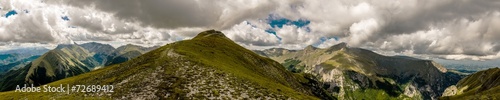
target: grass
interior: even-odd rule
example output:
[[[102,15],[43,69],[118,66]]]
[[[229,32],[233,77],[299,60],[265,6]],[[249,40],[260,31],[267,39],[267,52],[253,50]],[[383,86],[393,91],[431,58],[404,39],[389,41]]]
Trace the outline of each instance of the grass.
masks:
[[[250,80],[273,91],[273,92],[287,95],[288,96],[300,99],[312,99],[315,97],[310,97],[303,95],[299,92],[289,87],[296,87],[300,86],[300,84],[294,75],[290,73],[287,73],[285,69],[276,62],[268,58],[265,58],[258,55],[249,50],[243,48],[224,36],[209,36],[214,34],[203,33],[199,33],[201,34],[191,40],[183,41],[177,43],[183,45],[174,45],[175,51],[192,59],[191,60],[205,64],[227,72],[230,72],[241,78]],[[197,37],[200,36],[208,36],[204,38]],[[261,67],[255,67],[257,66],[263,66]],[[293,80],[295,81],[288,81]]]
[[[7,74],[12,74],[1,78],[0,80],[5,81],[0,84],[0,91],[12,90],[16,84],[24,84],[26,80],[35,85],[44,84],[68,77],[69,77],[90,71],[92,68],[88,66],[93,66],[97,65],[94,59],[90,56],[89,52],[82,48],[78,46],[74,45],[69,45],[62,48],[51,50],[46,53],[30,63],[19,70],[13,70]]]
[[[454,99],[498,99],[500,96],[500,69],[498,68],[491,68],[491,69],[480,71],[471,75],[470,75],[463,79],[458,82],[457,86],[458,90],[456,95],[452,96],[444,97],[439,98],[445,100],[449,99],[453,100]]]
[[[286,59],[284,63],[281,64],[287,69],[287,70],[295,73],[299,73],[304,71],[305,66],[303,65],[299,65],[301,61],[299,60],[291,59],[287,59],[287,61]]]
[[[88,95],[95,95],[91,93],[72,93],[68,94],[62,93],[16,93],[12,91],[0,93],[0,97],[7,97],[3,99],[75,99],[85,97],[84,99],[109,99],[123,96],[132,95],[137,87],[144,87],[148,85],[138,82],[147,79],[144,75],[148,75],[157,70],[155,66],[160,66],[165,69],[162,75],[165,78],[155,77],[159,80],[169,81],[173,85],[159,85],[163,89],[157,91],[166,91],[176,97],[184,96],[188,91],[183,90],[181,85],[189,83],[185,78],[175,76],[181,66],[200,66],[210,69],[218,69],[213,72],[223,75],[227,74],[236,77],[230,84],[236,85],[247,84],[255,84],[264,89],[264,94],[278,94],[287,97],[282,99],[292,98],[295,99],[319,99],[311,95],[307,88],[302,86],[301,82],[308,82],[303,77],[287,72],[285,68],[278,63],[268,58],[262,57],[236,44],[221,34],[216,34],[204,32],[200,34],[192,40],[187,40],[169,44],[126,62],[109,66],[76,76],[50,83],[48,85],[68,84],[73,85],[79,84],[84,85],[98,85],[121,84],[122,88],[117,88],[116,92],[108,95],[100,96],[85,96]],[[218,89],[214,87],[208,87],[209,92],[214,95],[220,94],[222,92],[212,89]],[[178,53],[183,57],[174,57],[167,54],[171,49]],[[191,65],[179,65],[186,61],[194,63]],[[208,71],[201,71],[202,75]],[[201,95],[195,95],[195,97],[201,97]],[[165,95],[163,94],[154,94],[157,95]]]
[[[368,88],[361,88],[353,89],[349,87],[343,87],[346,93],[344,97],[345,99],[360,100],[418,100],[422,98],[418,96],[410,97],[409,97],[405,95],[392,96],[382,89]],[[352,85],[356,84],[355,82],[346,76],[347,80],[346,81],[347,84],[351,84]]]

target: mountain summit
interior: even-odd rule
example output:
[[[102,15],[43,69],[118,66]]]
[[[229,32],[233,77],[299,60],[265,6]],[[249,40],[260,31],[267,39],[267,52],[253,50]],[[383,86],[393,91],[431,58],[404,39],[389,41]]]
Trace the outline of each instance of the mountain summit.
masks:
[[[208,30],[200,33],[192,39],[197,39],[209,37],[216,37],[223,38],[227,38],[222,32],[218,31],[211,29],[213,30]]]

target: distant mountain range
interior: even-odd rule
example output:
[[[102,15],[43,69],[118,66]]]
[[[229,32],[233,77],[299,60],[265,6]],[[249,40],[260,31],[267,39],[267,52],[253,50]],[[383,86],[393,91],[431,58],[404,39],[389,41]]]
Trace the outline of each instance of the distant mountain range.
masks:
[[[27,57],[20,57],[16,55],[18,54],[6,54],[4,55],[0,55],[1,56],[6,57],[8,59],[15,59],[10,61],[5,61],[4,63],[0,64],[0,75],[8,71],[13,69],[17,69],[22,67],[28,64],[32,61],[38,58],[39,57],[41,56],[39,55],[37,55],[29,57],[25,58]]]
[[[483,70],[487,70],[487,69],[500,67],[500,59],[489,60],[483,61],[465,60],[455,60],[437,59],[432,59],[435,61],[441,64],[446,67],[446,68],[455,70],[468,73],[469,74],[479,71]]]
[[[124,62],[141,55],[145,53],[154,49],[159,48],[158,46],[152,47],[143,47],[135,45],[128,44],[128,45],[123,46],[119,47],[115,50],[114,51],[109,53],[111,55],[106,57],[109,57],[102,63],[106,66],[120,63]]]
[[[121,63],[130,59],[138,56],[152,49],[152,48],[139,47],[134,45],[126,45],[115,49],[110,45],[91,42],[90,43],[80,44],[82,45],[72,44],[64,44],[58,45],[55,49],[51,50],[35,59],[30,63],[25,66],[18,69],[9,71],[5,73],[0,79],[0,91],[5,91],[14,89],[16,85],[23,84],[33,84],[37,86],[45,84],[62,79],[73,76],[88,72],[101,67],[105,65]],[[122,56],[126,54],[131,52],[137,52],[140,54]],[[126,57],[126,59],[115,59],[113,58]],[[123,50],[119,48],[130,48],[132,49]]]
[[[316,48],[312,46],[308,46],[302,50],[289,50],[281,48],[274,48],[255,52],[275,60],[283,64],[290,71],[299,73],[303,72],[312,74],[318,77],[319,81],[324,83],[323,87],[336,96],[341,99],[352,99],[356,100],[365,99],[406,99],[435,99],[440,96],[446,87],[453,85],[460,80],[463,76],[456,73],[451,72],[437,63],[429,60],[422,60],[415,58],[403,56],[385,56],[377,54],[371,51],[359,48],[349,48],[346,43],[341,43],[325,49]]]
[[[4,51],[0,51],[0,54],[14,54],[25,55],[29,56],[40,55],[45,53],[50,50],[43,47],[28,47],[26,48],[20,48],[9,50]]]
[[[48,52],[50,50],[42,47],[32,47],[30,48],[21,48],[10,50],[4,51],[0,51],[0,76],[4,73],[12,69],[17,69],[29,63],[35,59],[39,57],[44,53]]]

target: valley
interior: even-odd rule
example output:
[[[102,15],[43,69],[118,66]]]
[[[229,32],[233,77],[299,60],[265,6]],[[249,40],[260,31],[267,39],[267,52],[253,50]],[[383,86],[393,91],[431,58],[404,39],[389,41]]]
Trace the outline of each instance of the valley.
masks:
[[[17,85],[28,84],[33,84],[36,86],[42,85],[62,79],[69,77],[75,76],[81,74],[109,65],[123,62],[138,56],[156,47],[149,48],[132,45],[128,45],[120,47],[115,50],[112,46],[93,42],[90,43],[82,44],[81,45],[75,44],[64,44],[58,45],[55,49],[48,51],[42,55],[35,58],[32,57],[31,61],[27,62],[24,64],[15,65],[18,67],[7,71],[0,77],[0,91],[6,91],[13,90]]]

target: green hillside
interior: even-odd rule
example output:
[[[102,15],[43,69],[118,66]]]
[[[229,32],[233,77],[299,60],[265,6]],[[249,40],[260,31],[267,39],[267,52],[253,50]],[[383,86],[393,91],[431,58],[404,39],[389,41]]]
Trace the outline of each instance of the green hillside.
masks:
[[[317,48],[312,46],[308,46],[302,50],[289,50],[281,48],[274,48],[261,51],[257,51],[258,53],[282,63],[288,70],[298,73],[307,73],[315,75],[319,81],[324,83],[323,87],[333,94],[341,99],[371,99],[375,98],[380,99],[430,99],[439,97],[446,87],[453,85],[464,76],[449,72],[442,66],[432,61],[419,59],[408,57],[399,57],[383,56],[368,50],[357,48],[349,48],[346,43],[341,43],[328,48]]]
[[[469,99],[485,100],[496,99],[500,99],[500,68],[491,68],[491,69],[480,71],[468,76],[465,78],[459,81],[457,85],[449,87],[445,92],[446,96],[439,98],[445,100],[451,99],[449,100],[462,99]]]
[[[93,69],[97,64],[90,53],[86,50],[76,45],[64,45],[57,48],[46,53],[35,60],[26,66],[17,70],[12,70],[6,73],[5,72],[5,76],[0,78],[0,91],[13,90],[16,85],[28,83],[29,84],[41,85],[61,79],[73,76],[87,72]]]
[[[83,48],[84,48],[90,52],[95,53],[110,54],[115,50],[115,48],[108,44],[103,44],[95,42],[91,42],[82,44],[78,45],[82,47]]]
[[[139,56],[154,49],[159,48],[157,47],[143,47],[135,45],[129,44],[122,46],[119,47],[115,50],[111,52],[110,53],[107,57],[108,57],[105,61],[104,65],[107,66],[124,62]]]
[[[108,44],[103,44],[95,42],[91,42],[78,45],[85,49],[89,51],[89,52],[93,54],[93,58],[98,62],[99,66],[103,66],[107,63],[108,63],[110,58],[115,55],[112,55],[112,54],[116,49],[110,45]],[[135,57],[137,57],[136,55]]]
[[[299,99],[303,100],[320,99],[318,97],[325,99],[335,99],[327,95],[321,88],[317,87],[319,83],[309,78],[307,74],[294,74],[287,71],[282,65],[268,58],[262,57],[236,44],[219,31],[210,30],[201,33],[193,39],[172,43],[152,51],[126,62],[106,67],[73,77],[57,81],[48,85],[71,84],[96,85],[114,85],[116,90],[112,93],[70,93],[69,95],[65,93],[24,93],[6,92],[0,93],[0,97],[7,97],[4,99],[20,99],[24,98],[33,99],[71,99],[86,96],[87,99],[104,99],[108,98],[133,99],[241,99],[245,98],[254,99]]]
[[[79,45],[75,44],[64,44],[58,45],[55,49],[48,52],[36,59],[28,65],[19,67],[18,69],[11,70],[5,73],[0,73],[0,91],[4,91],[13,90],[17,84],[33,84],[37,86],[45,84],[91,71],[97,68],[101,68],[106,64],[116,64],[124,62],[141,55],[142,54],[151,50],[151,48],[142,47],[133,45],[126,45],[115,49],[109,45],[99,43],[92,42]]]

